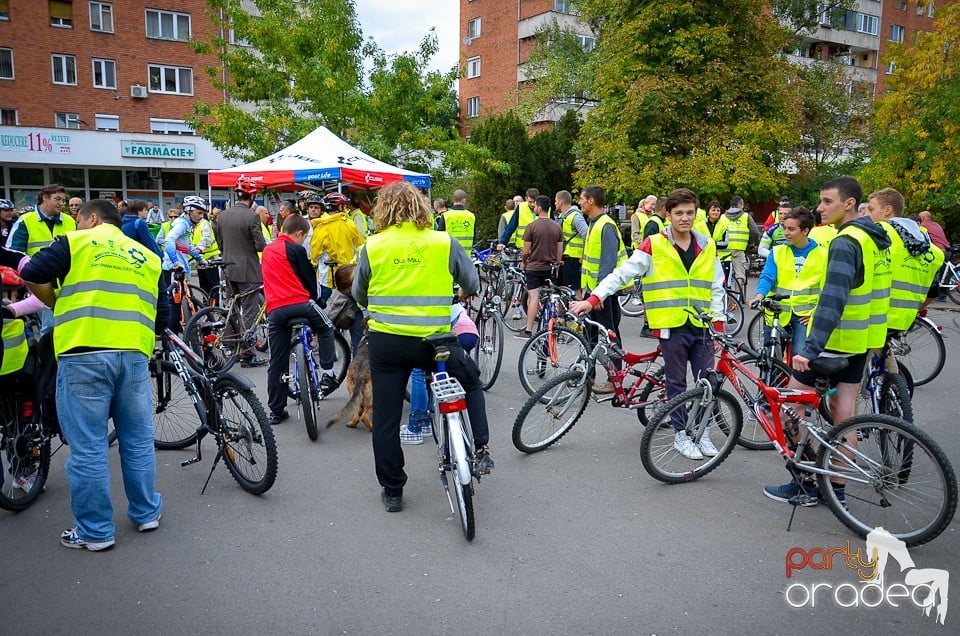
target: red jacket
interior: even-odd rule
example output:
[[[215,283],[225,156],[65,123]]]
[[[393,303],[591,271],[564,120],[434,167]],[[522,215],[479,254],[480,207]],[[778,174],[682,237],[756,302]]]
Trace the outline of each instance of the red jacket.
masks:
[[[311,264],[305,248],[295,243],[286,234],[280,234],[277,240],[267,246],[263,251],[262,267],[266,308],[268,312],[278,308],[296,304],[302,304],[312,300],[318,300],[316,274]]]

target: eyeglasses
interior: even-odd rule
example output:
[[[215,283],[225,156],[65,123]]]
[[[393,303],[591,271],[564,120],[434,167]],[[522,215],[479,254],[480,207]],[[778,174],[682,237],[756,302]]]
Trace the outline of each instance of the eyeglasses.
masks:
[[[179,217],[179,215],[177,214],[170,214],[169,213],[168,218],[174,219]]]

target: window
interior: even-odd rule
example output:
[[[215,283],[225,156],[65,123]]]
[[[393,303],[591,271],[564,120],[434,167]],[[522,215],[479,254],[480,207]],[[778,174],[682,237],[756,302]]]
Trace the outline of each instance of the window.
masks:
[[[596,39],[592,36],[582,35],[578,35],[577,39],[582,50],[586,52],[590,52],[594,49],[596,45]]]
[[[917,2],[916,9],[916,14],[921,16],[924,14],[924,10],[925,8],[923,3],[921,2]]]
[[[474,118],[479,117],[480,113],[480,97],[472,97],[467,99],[467,118]]]
[[[14,66],[13,53],[12,49],[6,48],[0,48],[0,79],[5,79],[14,80]]]
[[[249,41],[243,38],[236,35],[235,30],[231,28],[229,31],[229,43],[233,45],[249,47],[251,45]]]
[[[573,4],[570,0],[554,0],[554,9],[556,12],[574,14],[576,13]]]
[[[156,65],[148,65],[149,85],[150,92],[189,95],[193,95],[192,72],[191,68]]]
[[[95,126],[96,130],[105,131],[119,131],[119,116],[117,115],[95,114]]]
[[[935,11],[934,2],[930,2],[927,6],[927,16],[930,18],[934,18],[934,15]]]
[[[151,133],[156,134],[179,135],[194,135],[193,129],[188,126],[184,120],[151,118],[150,123]]]
[[[905,30],[904,26],[892,24],[890,26],[890,41],[895,42],[902,43],[904,40]]]
[[[895,67],[895,63],[896,62],[893,61],[889,62],[886,68],[886,75],[890,75],[894,74]]]
[[[190,15],[186,14],[146,9],[146,30],[148,38],[188,41],[191,34]]]
[[[467,79],[475,78],[480,76],[480,65],[481,67],[480,57],[475,57],[467,60]]]
[[[18,111],[15,109],[0,108],[0,125],[9,126],[18,126]]]
[[[72,2],[60,0],[49,0],[48,4],[50,20],[50,25],[63,28],[72,28]]]
[[[73,85],[77,85],[76,68],[76,57],[71,55],[55,54],[52,56],[53,78],[53,83],[58,84]]]
[[[867,14],[859,13],[857,15],[857,31],[871,35],[879,35],[879,17]]]
[[[100,32],[113,33],[113,21],[112,6],[110,3],[90,1],[89,5],[90,23],[91,30]]]
[[[80,120],[79,114],[73,113],[65,113],[57,112],[55,115],[55,127],[58,128],[79,129],[81,121]]]
[[[92,59],[93,67],[93,84],[95,88],[113,89],[117,89],[116,78],[116,64],[114,60],[100,59]]]
[[[476,18],[469,21],[468,22],[467,36],[471,38],[471,39],[479,37],[481,34],[481,17]]]
[[[9,0],[0,0],[0,20],[9,20],[10,2]]]
[[[906,12],[908,3],[904,1],[900,3],[900,9],[902,12]]]

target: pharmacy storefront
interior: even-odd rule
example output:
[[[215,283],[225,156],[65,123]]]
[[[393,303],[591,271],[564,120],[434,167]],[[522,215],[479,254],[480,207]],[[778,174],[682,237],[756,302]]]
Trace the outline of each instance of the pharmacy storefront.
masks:
[[[53,183],[63,185],[71,196],[79,196],[86,201],[94,198],[141,199],[157,203],[165,210],[178,205],[184,196],[198,193],[207,197],[207,170],[229,167],[235,163],[225,158],[207,141],[199,137],[60,129],[0,126],[0,198],[11,199],[18,208],[35,205],[37,192],[46,185]]]

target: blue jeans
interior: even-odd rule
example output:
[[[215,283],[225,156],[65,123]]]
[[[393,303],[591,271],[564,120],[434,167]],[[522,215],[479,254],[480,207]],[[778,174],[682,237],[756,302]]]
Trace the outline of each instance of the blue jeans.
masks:
[[[60,357],[57,375],[56,400],[61,429],[70,447],[70,455],[64,464],[71,495],[71,508],[79,536],[86,541],[100,542],[116,538],[111,498],[108,452],[108,420],[112,417],[117,434],[124,487],[128,503],[127,517],[136,525],[157,519],[162,509],[162,497],[156,490],[156,458],[153,444],[154,428],[148,359],[143,353],[132,351],[110,351]]]
[[[408,427],[412,430],[420,430],[421,426],[430,421],[429,401],[426,383],[426,373],[421,369],[415,368],[411,370],[410,381],[410,409]]]

